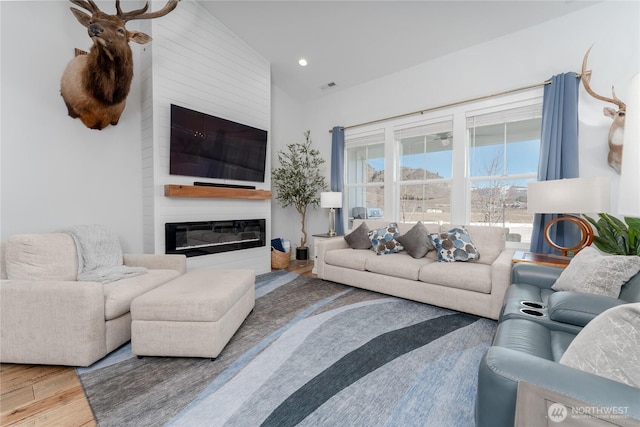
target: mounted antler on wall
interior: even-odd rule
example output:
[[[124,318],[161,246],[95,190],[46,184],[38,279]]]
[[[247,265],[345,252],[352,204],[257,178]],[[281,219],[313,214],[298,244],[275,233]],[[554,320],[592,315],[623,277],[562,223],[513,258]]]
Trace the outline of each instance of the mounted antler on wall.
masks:
[[[612,85],[612,98],[608,98],[597,94],[591,89],[590,84],[591,74],[586,70],[588,57],[591,49],[590,47],[583,58],[582,71],[582,80],[585,90],[596,99],[612,103],[618,106],[618,110],[608,107],[603,108],[604,116],[612,117],[613,121],[608,134],[608,143],[609,147],[608,160],[609,165],[619,174],[621,170],[623,143],[626,109],[626,104],[616,97],[614,88]]]
[[[70,9],[78,21],[87,28],[89,37],[93,40],[93,45],[87,55],[79,55],[68,63],[61,80],[61,94],[67,106],[69,116],[80,119],[88,128],[101,130],[110,124],[116,126],[124,109],[133,76],[133,57],[129,41],[144,44],[152,40],[147,34],[136,31],[130,31],[125,28],[125,23],[131,20],[151,19],[161,17],[175,9],[179,0],[169,0],[163,8],[155,12],[146,13],[149,5],[148,0],[143,8],[124,13],[120,7],[120,0],[116,0],[117,15],[110,15],[101,11],[93,0],[69,0],[74,4],[90,12],[91,16],[75,8]]]

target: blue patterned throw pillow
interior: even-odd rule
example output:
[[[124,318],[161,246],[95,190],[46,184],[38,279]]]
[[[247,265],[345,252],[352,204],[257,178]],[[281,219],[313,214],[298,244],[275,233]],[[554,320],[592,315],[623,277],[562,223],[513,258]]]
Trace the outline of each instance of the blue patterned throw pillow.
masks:
[[[439,262],[473,261],[479,259],[480,256],[467,231],[464,227],[457,227],[445,232],[436,233],[430,234],[435,245],[438,256]]]
[[[396,253],[404,249],[402,245],[396,240],[400,235],[397,228],[397,223],[391,223],[387,226],[379,229],[369,231],[368,235],[372,245],[372,249],[377,255],[381,255],[393,253]]]

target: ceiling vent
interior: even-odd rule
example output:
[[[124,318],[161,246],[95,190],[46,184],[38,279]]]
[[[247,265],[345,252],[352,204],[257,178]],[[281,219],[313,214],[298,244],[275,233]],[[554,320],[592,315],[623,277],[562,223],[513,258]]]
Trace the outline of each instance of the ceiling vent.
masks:
[[[336,84],[335,82],[331,82],[321,86],[322,91],[323,90],[326,90],[332,88],[336,86]]]

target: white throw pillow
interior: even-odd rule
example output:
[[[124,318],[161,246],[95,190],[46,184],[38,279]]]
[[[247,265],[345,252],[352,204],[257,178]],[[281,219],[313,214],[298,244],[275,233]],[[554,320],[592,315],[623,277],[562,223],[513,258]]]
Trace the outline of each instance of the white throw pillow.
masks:
[[[640,256],[604,255],[594,248],[589,246],[580,251],[571,261],[551,288],[556,291],[572,291],[605,295],[616,298],[619,296],[622,285],[640,271]]]
[[[559,363],[636,387],[640,387],[640,303],[633,303],[620,305],[605,311],[586,325],[574,339],[561,358]]]

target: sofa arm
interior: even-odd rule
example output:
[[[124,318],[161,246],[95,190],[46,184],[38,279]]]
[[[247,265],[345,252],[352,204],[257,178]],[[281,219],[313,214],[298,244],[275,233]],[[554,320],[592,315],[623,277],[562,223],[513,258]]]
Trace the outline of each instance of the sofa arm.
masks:
[[[588,403],[593,406],[625,408],[625,415],[634,418],[640,418],[640,389],[632,386],[559,364],[559,363],[503,347],[490,347],[480,362],[476,403],[476,427],[488,427],[513,426],[514,422],[518,381],[526,381],[536,385]]]
[[[317,274],[319,278],[324,278],[325,255],[327,251],[338,249],[343,249],[350,248],[343,236],[337,236],[332,238],[323,239],[318,242],[316,247],[318,252],[317,254],[317,265],[316,263]]]
[[[144,267],[150,269],[170,269],[178,271],[181,274],[185,274],[187,269],[186,260],[186,255],[170,254],[124,254],[124,264],[133,267]]]
[[[59,281],[1,280],[0,288],[0,362],[5,363],[68,365],[71,366],[87,366],[106,354],[106,341],[103,286],[98,282]]]
[[[540,265],[529,263],[516,263],[513,268],[512,271],[511,283],[521,283],[533,285],[545,289],[550,289],[562,272],[563,268]]]
[[[491,291],[492,299],[491,308],[492,318],[498,319],[502,306],[505,294],[511,283],[510,278],[511,278],[512,262],[514,251],[510,249],[504,249],[494,261],[491,266]]]
[[[560,291],[550,295],[548,302],[548,308],[549,318],[555,321],[583,327],[597,316],[608,309],[628,302],[619,299],[602,295],[584,293],[568,291]]]

